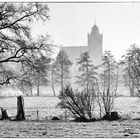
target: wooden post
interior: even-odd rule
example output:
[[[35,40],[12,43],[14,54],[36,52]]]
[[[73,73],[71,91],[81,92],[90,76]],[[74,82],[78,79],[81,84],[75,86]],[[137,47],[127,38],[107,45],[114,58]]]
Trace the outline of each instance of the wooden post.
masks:
[[[37,109],[37,119],[39,119],[39,111]]]
[[[63,113],[65,113],[65,119],[67,122],[67,110]]]

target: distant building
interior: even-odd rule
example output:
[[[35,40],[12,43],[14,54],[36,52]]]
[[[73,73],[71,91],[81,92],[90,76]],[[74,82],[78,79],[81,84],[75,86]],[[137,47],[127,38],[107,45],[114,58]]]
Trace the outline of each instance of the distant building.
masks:
[[[103,52],[102,42],[103,36],[104,35],[100,34],[98,26],[95,24],[92,28],[91,32],[89,34],[88,32],[87,39],[88,37],[87,46],[72,46],[62,47],[62,48],[67,54],[70,60],[75,64],[76,64],[76,58],[77,60],[80,56],[80,54],[88,51],[91,59],[92,60],[94,65],[98,65],[101,64],[101,60]]]

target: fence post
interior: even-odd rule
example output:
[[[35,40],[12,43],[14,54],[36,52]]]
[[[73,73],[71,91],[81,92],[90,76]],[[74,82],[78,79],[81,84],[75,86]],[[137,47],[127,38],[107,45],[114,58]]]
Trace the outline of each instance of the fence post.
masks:
[[[64,114],[65,112],[65,119],[67,122],[67,110],[65,110]]]
[[[39,111],[37,109],[37,119],[39,119]]]

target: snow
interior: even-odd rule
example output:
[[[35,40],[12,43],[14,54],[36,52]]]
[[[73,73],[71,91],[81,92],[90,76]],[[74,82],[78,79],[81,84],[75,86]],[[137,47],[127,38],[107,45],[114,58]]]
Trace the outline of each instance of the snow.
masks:
[[[27,120],[25,121],[20,122],[12,121],[0,121],[0,137],[28,137],[32,138],[33,137],[37,138],[42,137],[40,138],[47,137],[52,137],[56,138],[61,137],[70,137],[68,138],[75,137],[89,137],[101,137],[99,138],[106,137],[140,137],[140,120],[131,120],[135,118],[140,118],[140,111],[139,109],[140,105],[139,98],[135,97],[118,97],[115,101],[114,111],[118,111],[119,115],[120,115],[124,118],[126,118],[129,120],[109,121],[99,121],[87,123],[79,123],[67,121],[50,121],[51,116],[60,116],[65,112],[56,106],[60,100],[56,97],[24,97],[24,100],[25,112]],[[16,104],[17,102],[16,97],[10,97],[6,98],[0,99],[0,106],[6,108],[9,116],[15,116],[16,114]],[[39,120],[37,120],[36,113],[37,110],[39,110]]]
[[[65,137],[66,138],[70,138],[74,137],[74,138],[78,137],[81,138],[86,137],[84,138],[95,137],[99,137],[101,138],[106,137],[110,138],[109,137],[115,138],[116,137],[140,137],[140,121],[136,120],[129,120],[125,121],[112,121],[114,122],[102,121],[89,123],[85,123],[65,122],[59,122],[39,121],[28,121],[18,122],[0,121],[0,137],[18,137],[22,138],[22,137],[26,138],[28,137],[33,138],[31,137],[38,138],[48,137],[55,138],[61,138]]]
[[[45,118],[50,118],[53,116],[58,116],[63,115],[64,112],[65,111],[57,107],[57,103],[58,104],[60,100],[59,101],[58,97],[24,97],[24,103],[25,113],[28,119],[36,119],[37,110],[39,111],[39,115],[40,119]],[[138,118],[140,114],[140,99],[136,97],[118,97],[115,99],[114,110],[115,112],[116,110],[119,114],[121,116],[124,118],[132,118],[130,119]],[[17,101],[16,97],[6,97],[8,98],[4,98],[0,99],[0,107],[7,109],[8,115],[11,116],[15,116],[16,114],[17,105]],[[99,114],[98,112],[94,113],[98,116]]]

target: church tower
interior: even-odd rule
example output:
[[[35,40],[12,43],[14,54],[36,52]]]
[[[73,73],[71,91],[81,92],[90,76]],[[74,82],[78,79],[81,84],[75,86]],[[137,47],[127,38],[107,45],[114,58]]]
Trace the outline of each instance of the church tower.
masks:
[[[95,24],[92,28],[91,32],[89,33],[88,34],[88,47],[87,45],[90,57],[94,64],[94,65],[98,65],[102,63],[101,62],[103,51],[102,42],[103,36],[104,35],[100,34],[98,26],[96,24],[95,22]]]

